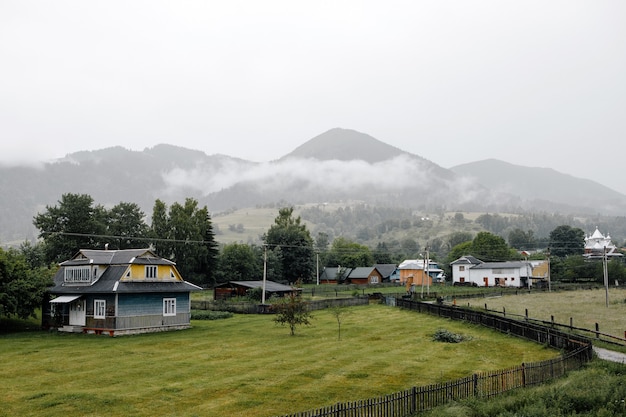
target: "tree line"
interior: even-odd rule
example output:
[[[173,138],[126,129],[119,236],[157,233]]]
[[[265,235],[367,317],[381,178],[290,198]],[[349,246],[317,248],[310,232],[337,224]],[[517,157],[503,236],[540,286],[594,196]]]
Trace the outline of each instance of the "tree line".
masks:
[[[345,236],[332,237],[327,233],[320,231],[314,239],[301,218],[295,216],[293,207],[280,207],[274,222],[263,236],[261,245],[236,243],[220,245],[216,242],[212,219],[206,206],[202,207],[192,198],[169,205],[157,199],[149,217],[134,203],[121,202],[109,209],[95,203],[90,195],[69,193],[62,196],[57,205],[47,207],[32,220],[39,231],[39,240],[33,244],[26,242],[18,249],[0,250],[0,316],[31,314],[38,305],[59,263],[71,258],[81,249],[114,249],[151,248],[157,255],[175,261],[184,279],[207,288],[226,281],[266,279],[286,283],[314,282],[317,271],[326,266],[351,268],[379,264],[397,264],[405,259],[419,257],[417,240],[407,239],[400,254],[383,241],[372,247]],[[509,234],[509,240],[488,231],[451,233],[445,241],[431,241],[424,249],[449,273],[449,263],[465,255],[472,255],[484,261],[522,260],[521,250],[540,246],[531,230],[513,229]],[[598,264],[586,263],[582,257],[585,233],[579,228],[562,225],[551,230],[548,238],[540,243],[550,248],[553,268],[552,278],[556,280],[575,280],[577,276],[601,281],[601,269]],[[609,268],[612,277],[622,280],[626,276],[623,263],[615,261]],[[546,258],[546,251],[538,251],[534,258]],[[463,215],[454,216],[455,222],[465,222]],[[352,216],[344,211],[344,219]]]

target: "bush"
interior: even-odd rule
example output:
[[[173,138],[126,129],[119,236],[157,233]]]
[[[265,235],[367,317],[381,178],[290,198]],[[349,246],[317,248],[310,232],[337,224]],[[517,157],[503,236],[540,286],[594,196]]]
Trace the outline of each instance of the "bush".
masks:
[[[445,329],[438,329],[433,336],[433,340],[435,341],[449,343],[460,343],[467,338],[460,334],[456,334]]]
[[[221,311],[197,310],[191,310],[191,320],[213,320],[224,319],[229,318],[233,316],[233,312]]]

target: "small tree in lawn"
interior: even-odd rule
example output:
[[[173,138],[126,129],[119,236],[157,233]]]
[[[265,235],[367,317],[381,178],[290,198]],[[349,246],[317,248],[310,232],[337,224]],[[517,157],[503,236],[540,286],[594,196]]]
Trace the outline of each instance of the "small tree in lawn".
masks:
[[[277,323],[283,325],[288,324],[290,328],[290,334],[295,336],[295,328],[299,325],[310,325],[309,319],[312,317],[308,309],[308,304],[302,300],[301,296],[294,291],[273,305],[273,307],[277,314],[274,320]]]
[[[335,318],[337,322],[338,326],[338,340],[341,340],[341,326],[344,316],[349,313],[348,312],[344,307],[338,306],[336,306],[331,309],[332,314]]]

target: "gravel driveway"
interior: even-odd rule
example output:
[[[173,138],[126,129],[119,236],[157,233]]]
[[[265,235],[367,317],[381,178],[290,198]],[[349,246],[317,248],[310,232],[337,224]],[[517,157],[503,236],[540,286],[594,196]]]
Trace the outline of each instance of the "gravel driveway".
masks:
[[[594,346],[593,349],[597,356],[601,359],[619,363],[626,364],[626,354],[619,352],[612,351],[610,350],[597,347]]]

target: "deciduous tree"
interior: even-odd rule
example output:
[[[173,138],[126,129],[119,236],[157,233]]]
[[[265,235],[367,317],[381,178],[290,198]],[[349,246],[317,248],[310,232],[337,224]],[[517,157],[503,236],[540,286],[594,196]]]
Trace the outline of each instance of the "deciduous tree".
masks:
[[[217,282],[252,280],[256,280],[260,279],[262,275],[263,261],[259,258],[259,254],[251,245],[236,243],[224,245],[219,256],[219,262],[218,273],[216,277]]]
[[[46,256],[46,262],[59,262],[69,259],[81,249],[89,248],[93,249],[102,247],[105,240],[103,236],[106,232],[106,210],[100,205],[95,206],[92,197],[86,194],[69,194],[64,194],[56,206],[47,206],[44,213],[37,214],[34,218],[34,224],[39,230],[39,237],[45,242]]]
[[[144,220],[145,214],[136,203],[121,202],[106,212],[107,235],[112,236],[110,243],[112,248],[125,249],[146,247],[149,228]]]
[[[471,254],[477,258],[486,261],[504,261],[510,259],[511,252],[505,241],[502,237],[486,232],[479,232],[473,240],[471,247]]]
[[[55,270],[44,267],[30,268],[25,256],[16,250],[11,250],[5,251],[0,248],[0,316],[26,318],[30,316],[34,316],[36,309],[41,306],[43,296],[48,287],[52,284],[52,276]]]
[[[276,323],[289,326],[291,336],[295,335],[296,327],[300,325],[310,325],[310,318],[312,317],[309,310],[308,305],[301,297],[301,296],[294,291],[273,304],[272,307],[276,313],[274,320]]]
[[[585,235],[583,230],[579,228],[575,228],[568,225],[560,225],[550,232],[550,251],[553,256],[564,257],[569,255],[582,254],[584,250],[584,237]]]
[[[374,263],[374,258],[370,249],[366,246],[362,245],[343,237],[337,237],[333,242],[326,258],[326,266],[333,266],[340,265],[344,267],[351,268],[366,266],[372,266]]]

